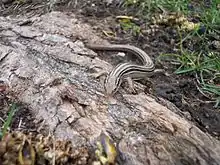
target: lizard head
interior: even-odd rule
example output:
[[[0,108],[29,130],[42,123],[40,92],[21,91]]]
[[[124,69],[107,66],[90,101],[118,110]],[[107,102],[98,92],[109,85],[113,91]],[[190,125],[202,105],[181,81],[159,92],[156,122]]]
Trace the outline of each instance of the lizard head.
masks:
[[[106,94],[110,96],[114,94],[117,90],[119,88],[119,84],[117,83],[119,83],[117,77],[115,76],[111,76],[107,78],[105,82],[105,88]]]

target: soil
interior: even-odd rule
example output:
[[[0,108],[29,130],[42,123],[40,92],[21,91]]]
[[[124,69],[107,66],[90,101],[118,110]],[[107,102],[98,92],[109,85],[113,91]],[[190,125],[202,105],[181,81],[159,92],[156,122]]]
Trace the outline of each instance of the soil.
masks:
[[[172,27],[159,27],[155,33],[145,34],[135,36],[128,32],[123,31],[120,26],[115,17],[119,15],[128,15],[132,13],[134,14],[136,10],[132,9],[128,10],[120,5],[120,0],[115,0],[109,5],[108,5],[102,1],[96,0],[86,1],[88,0],[74,1],[61,1],[51,8],[43,1],[38,0],[32,3],[31,1],[17,6],[12,3],[5,4],[4,8],[1,9],[0,16],[16,15],[21,14],[32,13],[29,15],[39,14],[43,14],[52,10],[66,11],[75,13],[80,20],[92,25],[98,34],[112,43],[132,44],[141,48],[145,51],[154,59],[157,69],[165,69],[168,74],[157,74],[149,78],[149,81],[139,81],[146,85],[146,92],[168,100],[177,106],[180,110],[191,113],[191,120],[200,128],[204,131],[219,139],[220,137],[220,116],[219,109],[214,107],[214,103],[202,95],[198,90],[196,86],[196,80],[194,75],[177,75],[173,73],[176,68],[168,62],[160,61],[156,61],[159,54],[164,53],[173,53],[175,48],[171,41],[178,41],[177,33],[175,31]],[[12,124],[12,128],[17,128],[20,118],[24,114],[27,116],[27,109],[22,108],[13,120]],[[30,117],[24,119],[26,124],[25,125],[26,129],[33,129],[35,124],[32,119],[31,114]],[[103,34],[103,31],[113,31],[117,37],[108,37]],[[137,22],[146,32],[150,28],[145,26],[146,22],[142,21]],[[6,117],[5,111],[1,111],[4,107],[0,107],[1,117],[5,119]]]

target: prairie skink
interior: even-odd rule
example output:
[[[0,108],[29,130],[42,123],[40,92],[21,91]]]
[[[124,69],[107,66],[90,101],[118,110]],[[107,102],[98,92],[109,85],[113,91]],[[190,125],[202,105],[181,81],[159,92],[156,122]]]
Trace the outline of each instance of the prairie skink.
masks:
[[[137,56],[141,61],[143,65],[137,65],[130,63],[122,63],[117,65],[110,73],[107,77],[105,81],[105,90],[108,95],[110,95],[116,93],[121,84],[122,80],[125,78],[130,77],[134,79],[138,79],[146,77],[148,75],[154,71],[155,67],[153,62],[151,58],[144,51],[137,47],[129,45],[111,44],[106,45],[90,44],[85,45],[90,49],[94,50],[111,51],[128,52],[133,54]]]

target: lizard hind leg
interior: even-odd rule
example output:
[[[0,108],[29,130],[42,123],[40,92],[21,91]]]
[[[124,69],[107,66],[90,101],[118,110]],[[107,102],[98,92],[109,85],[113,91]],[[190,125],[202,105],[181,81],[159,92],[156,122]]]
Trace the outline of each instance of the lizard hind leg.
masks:
[[[128,91],[131,93],[137,93],[136,89],[135,91],[134,80],[130,77],[126,77],[125,80],[127,82],[128,86]]]

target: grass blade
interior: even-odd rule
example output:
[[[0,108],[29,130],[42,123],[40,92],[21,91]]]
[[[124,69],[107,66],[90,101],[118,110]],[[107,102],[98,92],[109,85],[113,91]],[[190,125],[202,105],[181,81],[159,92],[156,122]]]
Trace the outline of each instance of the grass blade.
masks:
[[[17,106],[14,102],[10,107],[10,109],[9,114],[6,121],[3,126],[2,133],[2,137],[4,137],[4,136],[7,131],[7,130],[10,126],[12,119],[16,111],[16,108]]]

